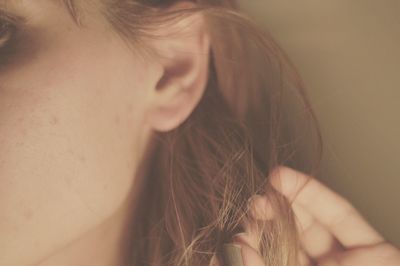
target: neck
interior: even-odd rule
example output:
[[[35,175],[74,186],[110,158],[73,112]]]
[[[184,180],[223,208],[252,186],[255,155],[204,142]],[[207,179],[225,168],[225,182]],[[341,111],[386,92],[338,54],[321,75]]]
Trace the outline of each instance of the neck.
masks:
[[[93,228],[78,239],[59,250],[38,264],[36,266],[50,266],[57,265],[62,266],[66,265],[83,266],[93,265],[100,266],[121,266],[128,265],[130,257],[130,233],[132,228],[131,213],[132,213],[131,204],[126,203],[111,217],[98,226]]]
[[[144,187],[150,164],[151,155],[155,147],[152,141],[146,150],[147,150],[136,173],[132,190],[125,202],[113,215],[98,226],[93,228],[76,240],[55,252],[44,260],[34,266],[71,266],[123,266],[130,265],[132,249],[132,238],[134,225],[135,215],[139,198]]]

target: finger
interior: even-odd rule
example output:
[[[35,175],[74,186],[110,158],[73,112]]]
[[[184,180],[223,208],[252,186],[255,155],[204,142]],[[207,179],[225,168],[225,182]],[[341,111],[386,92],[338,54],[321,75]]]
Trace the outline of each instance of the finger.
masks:
[[[365,247],[356,248],[343,252],[337,253],[327,257],[318,262],[318,266],[350,266],[355,265],[372,266],[379,265],[392,266],[396,266],[400,265],[400,254],[399,250],[395,247],[387,243],[383,243]]]
[[[297,223],[299,230],[299,234],[302,248],[306,252],[308,256],[315,260],[333,253],[338,252],[343,250],[341,246],[332,234],[301,206],[297,204],[293,204],[293,209],[296,217]]]
[[[264,260],[260,254],[258,249],[253,248],[254,242],[250,238],[248,234],[244,233],[240,233],[242,234],[238,234],[233,237],[233,243],[240,245],[242,253],[243,263],[244,261],[244,266],[265,266],[265,264]]]
[[[302,250],[300,250],[298,256],[298,262],[300,266],[312,266],[313,264],[311,258]]]
[[[258,195],[253,195],[248,201],[248,206],[251,214],[255,219],[260,220],[272,220],[274,217],[274,211],[270,201],[267,196],[263,195],[260,195],[256,194]]]
[[[375,229],[370,226],[356,209],[346,200],[328,188],[318,181],[305,174],[288,167],[279,167],[271,174],[270,181],[274,188],[278,190],[292,202],[300,205],[306,209],[309,213],[332,233],[339,241],[343,246],[348,248],[361,245],[367,245],[379,243],[383,241],[382,237]]]
[[[250,211],[255,219],[260,220],[269,220],[273,218],[273,210],[271,205],[267,197],[259,195],[255,195],[249,201]],[[245,232],[239,233],[233,236],[232,239],[238,243],[245,243],[249,246],[255,250],[260,251],[260,246],[261,238],[257,232],[255,225],[246,220],[242,223],[244,228]],[[310,266],[314,265],[312,261],[308,255],[303,250],[299,250],[298,258],[298,266]]]
[[[242,248],[242,253],[244,260],[244,264],[245,266],[252,265],[265,265],[265,263],[263,259],[259,254],[259,249],[255,247],[256,240],[251,237],[252,236],[247,233],[240,233],[233,236],[233,242],[241,245],[245,245]],[[299,264],[297,265],[302,266],[313,266],[312,261],[309,257],[304,251],[300,250],[298,258]]]
[[[342,249],[340,245],[332,234],[323,226],[299,204],[294,203],[292,206],[296,217],[296,222],[298,229],[303,250],[312,258],[315,259],[325,256],[331,253],[341,251]],[[255,219],[260,220],[271,220],[274,216],[273,209],[267,196],[254,195],[249,202],[250,212]]]
[[[214,254],[211,259],[209,265],[210,266],[223,266],[222,264],[216,255]]]

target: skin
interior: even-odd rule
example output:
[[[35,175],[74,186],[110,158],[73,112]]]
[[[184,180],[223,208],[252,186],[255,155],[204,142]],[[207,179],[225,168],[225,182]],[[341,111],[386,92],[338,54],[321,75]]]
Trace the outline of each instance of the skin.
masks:
[[[168,131],[180,125],[190,114],[200,99],[207,79],[209,42],[200,17],[191,24],[189,36],[186,28],[173,38],[161,39],[148,45],[160,51],[163,59],[141,56],[128,46],[95,9],[84,15],[83,27],[77,26],[64,6],[53,0],[0,1],[0,6],[7,8],[8,12],[27,19],[25,25],[21,25],[15,55],[1,62],[0,83],[0,265],[22,266],[27,265],[126,265],[129,239],[129,228],[134,227],[134,208],[138,204],[135,197],[140,190],[140,181],[146,168],[142,161],[150,144],[151,133],[157,131]],[[159,31],[175,30],[189,22],[182,21],[166,28],[160,26]],[[197,54],[182,52],[195,50],[203,52],[201,56]]]
[[[209,40],[201,17],[184,21],[155,30],[153,34],[175,32],[174,38],[164,38],[147,44],[165,56],[158,58],[144,58],[130,49],[95,10],[84,15],[84,27],[78,27],[63,7],[52,0],[0,0],[0,6],[12,13],[28,19],[20,31],[15,54],[6,61],[1,57],[0,81],[0,265],[22,266],[27,265],[74,265],[78,266],[127,265],[129,247],[129,230],[135,223],[134,209],[138,203],[136,197],[140,191],[141,178],[146,173],[146,153],[151,145],[151,133],[155,131],[168,131],[180,125],[190,114],[201,98],[207,80]],[[320,249],[311,246],[315,237],[321,234],[328,243],[339,242],[346,248],[338,250],[339,255],[329,256],[341,265],[356,259],[379,259],[384,255],[388,263],[376,263],[371,265],[398,265],[398,250],[388,244],[357,215],[343,211],[343,201],[315,181],[308,183],[317,185],[300,191],[292,185],[299,183],[291,171],[285,171],[282,175],[286,185],[281,188],[282,193],[290,198],[298,194],[294,202],[302,207],[295,212],[303,213],[317,231],[308,230],[303,234],[305,261],[321,260],[321,254],[326,254],[333,245],[327,245]],[[235,237],[241,246],[246,265],[262,265],[251,235],[251,226],[247,226],[249,234]],[[325,213],[320,212],[326,208],[337,210],[337,221],[344,221],[332,228],[324,224]],[[311,192],[320,196],[320,205],[312,206],[305,200]],[[268,204],[258,199],[261,210]],[[190,5],[185,2],[172,8]],[[300,174],[300,184],[305,178]],[[369,265],[360,260],[360,265]]]
[[[300,230],[301,251],[299,255],[299,265],[304,266],[316,265],[321,266],[353,266],[357,265],[370,266],[382,265],[389,266],[400,266],[400,253],[399,249],[384,239],[362,216],[348,201],[312,177],[288,167],[281,166],[277,168],[270,176],[272,185],[290,201],[297,218],[298,226]],[[265,266],[257,245],[257,238],[251,224],[247,224],[243,233],[238,234],[233,237],[233,243],[240,246],[243,260],[245,266]],[[267,198],[263,196],[255,196],[252,201],[252,212],[258,220],[273,219],[273,214],[269,206]]]

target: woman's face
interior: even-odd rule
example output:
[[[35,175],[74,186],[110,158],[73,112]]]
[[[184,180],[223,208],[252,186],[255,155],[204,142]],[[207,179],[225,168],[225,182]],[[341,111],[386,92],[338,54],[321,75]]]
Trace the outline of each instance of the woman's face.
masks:
[[[0,85],[0,265],[24,265],[38,260],[54,249],[72,240],[113,214],[130,192],[145,134],[142,125],[147,93],[154,85],[154,67],[135,56],[125,44],[95,13],[85,17],[83,27],[78,27],[64,7],[56,1],[47,0],[23,1],[0,0],[1,4],[11,13],[20,15],[28,21],[19,31],[14,54],[1,59]]]

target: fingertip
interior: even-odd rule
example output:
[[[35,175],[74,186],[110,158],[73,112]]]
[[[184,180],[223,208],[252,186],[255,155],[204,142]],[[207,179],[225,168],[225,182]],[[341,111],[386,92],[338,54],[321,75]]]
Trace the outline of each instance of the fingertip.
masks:
[[[267,196],[255,195],[253,196],[252,196],[248,202],[250,211],[250,213],[255,219],[260,220],[272,220],[274,217],[274,211],[270,201],[269,200]]]
[[[257,250],[253,248],[244,242],[238,241],[234,241],[233,243],[240,246],[241,248],[241,252],[243,264],[245,266],[265,266],[265,264],[264,260]]]
[[[272,186],[291,201],[293,201],[296,196],[301,189],[305,184],[313,178],[301,172],[286,166],[278,166],[271,171],[269,178],[269,180]]]

